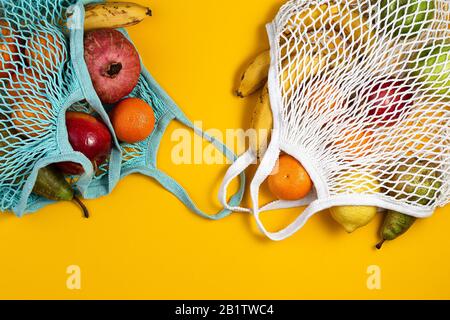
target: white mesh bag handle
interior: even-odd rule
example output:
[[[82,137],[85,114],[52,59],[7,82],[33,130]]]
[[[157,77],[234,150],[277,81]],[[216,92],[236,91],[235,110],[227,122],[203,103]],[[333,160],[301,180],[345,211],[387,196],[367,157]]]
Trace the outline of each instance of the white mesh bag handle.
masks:
[[[283,6],[274,21],[267,27],[270,38],[272,61],[269,77],[269,89],[274,120],[274,130],[271,142],[250,185],[253,213],[261,231],[273,240],[281,240],[292,235],[302,227],[311,216],[329,207],[347,205],[365,205],[394,210],[420,218],[431,216],[436,208],[447,204],[450,199],[450,152],[449,148],[450,100],[450,13],[448,0],[412,1],[329,1],[292,0]],[[281,151],[298,159],[311,176],[315,187],[314,194],[303,200],[295,202],[278,201],[259,208],[259,187],[271,173]],[[277,233],[268,232],[260,220],[263,211],[309,204],[308,208],[290,225]],[[406,179],[424,182],[412,190],[408,186]]]

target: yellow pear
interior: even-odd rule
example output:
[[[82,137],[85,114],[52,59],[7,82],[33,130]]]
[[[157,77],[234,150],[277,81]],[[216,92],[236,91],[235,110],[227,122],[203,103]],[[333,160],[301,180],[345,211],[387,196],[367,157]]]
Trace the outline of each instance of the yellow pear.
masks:
[[[351,233],[360,228],[370,223],[377,214],[377,207],[369,206],[340,206],[331,208],[330,211],[332,216],[338,223],[342,225],[347,232]],[[343,188],[352,190],[354,194],[371,192],[372,193],[376,193],[380,191],[379,183],[376,178],[367,174],[352,173],[345,176],[340,182]]]

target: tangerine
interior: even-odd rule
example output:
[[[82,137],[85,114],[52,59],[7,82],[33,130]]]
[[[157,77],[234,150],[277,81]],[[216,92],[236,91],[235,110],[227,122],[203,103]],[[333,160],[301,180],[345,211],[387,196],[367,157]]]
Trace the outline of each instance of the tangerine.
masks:
[[[138,98],[126,98],[117,104],[113,109],[110,115],[111,121],[117,137],[120,141],[128,143],[135,143],[143,141],[150,136],[154,129],[155,123],[155,116],[152,107],[143,100]]]
[[[30,65],[38,70],[50,72],[55,72],[61,64],[66,58],[62,42],[52,34],[41,31],[33,34],[28,40],[28,42],[24,52],[26,56],[30,59]]]
[[[17,131],[29,137],[38,137],[46,126],[45,120],[49,119],[50,114],[52,107],[50,102],[43,97],[22,97],[24,98],[17,99],[13,109],[12,121]]]
[[[312,189],[313,185],[311,178],[300,162],[290,155],[281,155],[274,170],[268,179],[268,185],[272,194],[281,200],[299,200],[307,196]]]
[[[6,78],[9,74],[8,70],[12,70],[15,69],[15,62],[19,60],[18,51],[14,37],[15,32],[13,30],[9,22],[0,19],[1,38],[0,36],[0,78]]]
[[[45,93],[46,86],[44,81],[41,81],[39,75],[34,73],[31,69],[27,69],[23,72],[17,73],[11,73],[11,79],[9,82],[9,87],[7,91],[9,95],[13,97],[26,96],[34,95],[36,92]]]
[[[331,145],[332,146],[353,156],[359,157],[371,152],[373,147],[374,147],[375,139],[373,135],[373,131],[369,129],[361,128],[345,128],[340,134],[341,138]]]

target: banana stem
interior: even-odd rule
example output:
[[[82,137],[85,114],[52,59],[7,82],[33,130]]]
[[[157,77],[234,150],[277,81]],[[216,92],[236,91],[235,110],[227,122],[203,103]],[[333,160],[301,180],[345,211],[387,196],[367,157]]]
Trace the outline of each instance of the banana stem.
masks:
[[[74,202],[80,206],[83,212],[83,214],[84,218],[88,219],[90,215],[88,210],[86,206],[84,204],[78,197],[74,196],[73,199]]]
[[[381,249],[386,240],[385,239],[383,240],[379,243],[376,245],[376,247],[378,250],[382,250]]]

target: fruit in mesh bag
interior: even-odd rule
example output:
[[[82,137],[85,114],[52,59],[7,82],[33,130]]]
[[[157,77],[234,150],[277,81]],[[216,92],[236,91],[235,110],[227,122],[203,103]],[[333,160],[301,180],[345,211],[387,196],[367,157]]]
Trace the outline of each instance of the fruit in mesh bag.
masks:
[[[295,55],[304,55],[309,52],[313,52],[323,57],[329,56],[330,64],[343,59],[346,53],[344,40],[338,33],[331,29],[323,31],[313,31],[300,35],[299,38],[293,37],[288,42],[281,46],[281,50],[284,61],[284,65],[287,65],[289,57],[295,60]],[[236,91],[237,96],[244,98],[254,93],[263,87],[267,80],[271,61],[270,50],[266,50],[257,56],[249,65],[241,77],[238,89]],[[317,64],[319,59],[315,59]],[[297,45],[294,41],[298,41]]]
[[[387,32],[393,32],[394,35],[416,36],[418,32],[429,26],[432,22],[435,16],[435,0],[382,0],[380,4],[381,11],[380,13],[382,20]]]
[[[284,33],[287,39],[290,35],[298,33],[302,35],[309,32],[322,32],[330,30],[334,30],[339,33],[341,33],[347,42],[353,44],[358,44],[352,47],[358,49],[366,49],[372,44],[375,38],[375,34],[371,29],[366,17],[361,13],[357,7],[352,7],[348,6],[343,3],[335,3],[330,1],[330,3],[315,3],[292,15],[287,23],[286,29]]]
[[[345,152],[346,156],[350,157],[352,159],[358,158],[370,153],[376,144],[376,139],[374,135],[372,130],[356,126],[343,128],[340,132],[335,142],[331,143],[330,147],[339,152]]]
[[[43,96],[23,96],[13,100],[13,112],[11,119],[14,125],[14,129],[26,137],[35,138],[45,135],[49,126],[49,119],[51,119],[52,107],[51,103]]]
[[[447,119],[445,109],[450,110],[450,106],[446,106],[439,102],[431,100],[419,100],[414,102],[411,113],[395,127],[387,128],[385,132],[379,135],[384,140],[384,147],[386,151],[403,154],[412,157],[420,155],[423,158],[435,157],[435,155],[441,153],[443,146],[447,144],[444,137],[447,129]]]
[[[69,141],[74,151],[82,152],[92,163],[94,167],[94,171],[97,171],[98,167],[106,160],[111,151],[112,145],[112,136],[105,124],[100,120],[95,117],[85,113],[79,112],[73,112],[71,111],[66,113],[66,123]],[[76,175],[82,174],[84,171],[81,165],[73,162],[64,162],[57,165],[65,174]]]
[[[14,159],[15,153],[15,149],[21,141],[17,136],[17,134],[13,131],[11,123],[5,118],[0,116],[0,165],[1,163],[0,170],[0,175],[5,179],[5,175],[9,173],[5,165],[8,162]]]
[[[352,50],[369,50],[373,47],[375,39],[375,34],[370,26],[370,23],[357,7],[350,7],[343,4],[338,5],[338,12],[331,15],[332,23],[335,29],[342,31],[345,35],[345,40],[352,45]]]
[[[33,190],[34,193],[47,199],[55,201],[74,201],[81,207],[84,217],[88,218],[90,213],[78,197],[76,197],[72,188],[61,173],[53,166],[49,166],[39,170]],[[20,183],[24,178],[21,173],[16,173],[12,170],[4,170],[4,164],[11,160],[13,160],[15,155],[15,150],[22,141],[16,134],[12,132],[11,125],[6,118],[0,116],[0,162],[3,166],[0,166],[0,172],[2,176],[2,183]]]
[[[63,175],[53,166],[48,166],[39,170],[33,190],[33,194],[34,193],[47,199],[55,201],[72,201],[79,205],[83,212],[84,218],[89,218],[89,213],[86,207],[81,201],[74,193],[74,191]]]
[[[393,169],[393,175],[386,178],[388,182],[385,188],[390,195],[400,200],[406,200],[409,202],[425,206],[430,204],[435,198],[442,185],[440,179],[440,175],[434,164],[415,158],[404,160],[402,164]],[[393,210],[389,210],[386,216],[382,227],[380,233],[382,240],[376,247],[380,250],[385,241],[391,241],[396,239],[408,231],[417,219],[415,218]]]
[[[44,81],[42,81],[41,76],[31,68],[26,68],[28,69],[23,69],[18,72],[11,74],[11,78],[7,82],[8,86],[6,90],[8,95],[12,97],[27,96],[32,96],[37,93],[44,94],[46,90],[46,86]]]
[[[141,68],[139,55],[135,48],[127,38],[123,34],[116,30],[110,29],[102,29],[85,33],[84,46],[84,57],[94,88],[102,102],[108,104],[113,104],[130,94],[137,84],[140,76]]]
[[[300,54],[296,55],[294,59],[288,64],[282,67],[284,68],[281,77],[282,86],[281,90],[283,95],[292,98],[296,96],[297,92],[304,82],[304,80],[309,79],[313,77],[326,67],[326,60],[321,52],[316,52],[313,56]]]
[[[280,200],[288,200],[290,201],[299,200],[307,196],[311,191],[313,187],[312,181],[307,172],[297,159],[287,154],[280,156],[280,157],[272,173],[268,178],[268,185],[272,194]]]
[[[58,72],[67,57],[66,49],[64,48],[64,44],[61,39],[53,34],[54,31],[45,31],[42,29],[38,31],[33,30],[28,33],[30,34],[27,38],[24,53],[28,59],[31,66],[36,70],[38,70],[44,73],[50,73]]]
[[[15,35],[11,25],[8,21],[4,20],[0,20],[0,28],[1,32],[0,39],[0,78],[6,78],[14,72],[10,72],[17,68],[15,68],[15,62],[19,60],[18,52],[18,48],[16,44]]]
[[[390,79],[383,79],[374,84],[368,91],[364,93],[368,98],[369,107],[368,108],[368,115],[372,124],[382,126],[387,126],[387,127],[396,125],[401,117],[411,109],[413,96],[411,88],[402,80]]]
[[[377,213],[377,207],[371,206],[338,206],[330,209],[330,212],[333,218],[349,233],[356,231],[357,229],[365,226],[373,220]],[[348,173],[339,179],[339,183],[347,192],[351,192],[353,194],[360,194],[364,193],[375,194],[381,191],[377,178],[371,174],[352,173]]]
[[[450,40],[440,41],[437,43],[433,43],[426,46],[420,50],[419,54],[414,57],[409,66],[413,75],[418,78],[421,83],[427,88],[430,89],[427,93],[440,95],[444,95],[448,100],[450,97]]]
[[[138,98],[126,98],[117,104],[113,109],[110,114],[112,124],[117,137],[120,141],[128,143],[135,143],[143,141],[149,137],[154,130],[155,122],[155,118],[153,110],[151,106],[143,100]]]
[[[336,118],[339,113],[338,112],[340,105],[344,102],[346,97],[340,88],[336,85],[332,84],[327,81],[322,80],[315,82],[306,96],[308,108],[311,110],[318,110],[317,117],[324,117],[330,114],[330,118]]]

